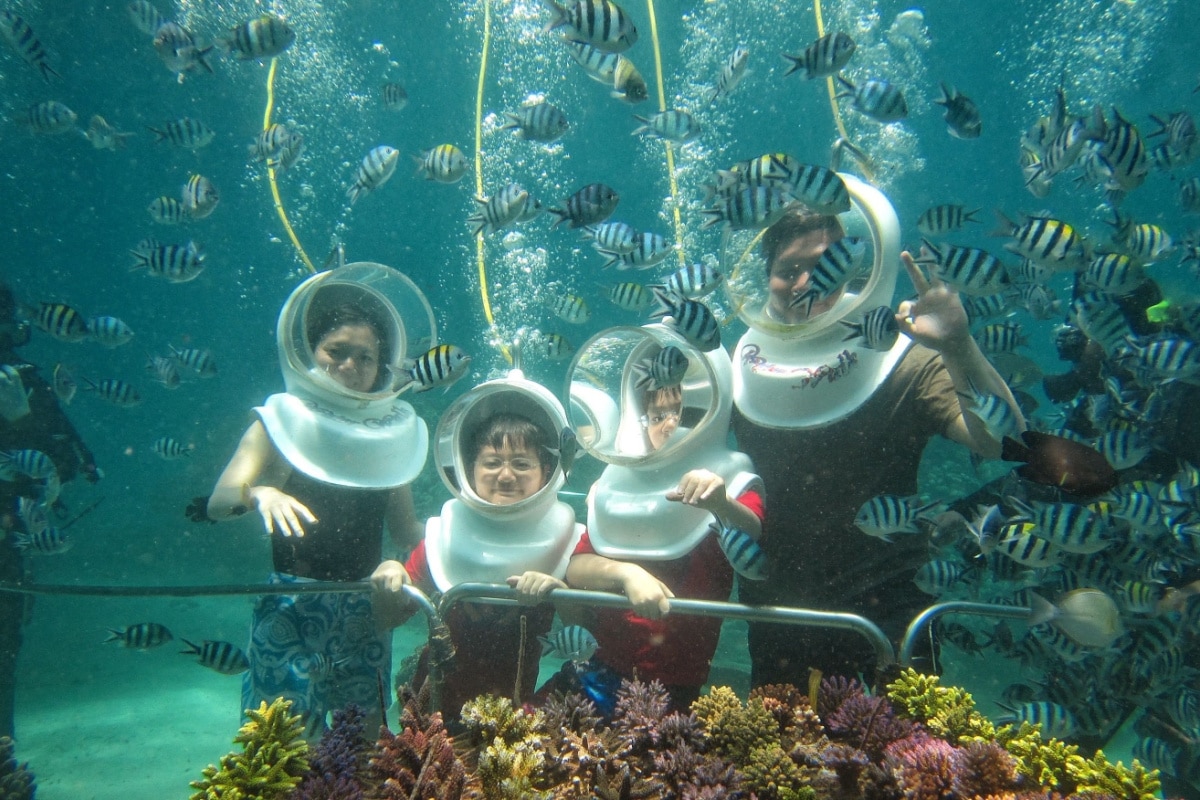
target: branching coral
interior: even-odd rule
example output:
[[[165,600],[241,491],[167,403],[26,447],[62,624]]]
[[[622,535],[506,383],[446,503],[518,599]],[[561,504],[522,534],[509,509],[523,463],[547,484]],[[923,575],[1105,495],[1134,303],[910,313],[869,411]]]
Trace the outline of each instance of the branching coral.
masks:
[[[860,696],[864,694],[864,688],[862,683],[855,679],[849,679],[839,676],[832,676],[822,679],[817,700],[817,712],[821,719],[826,719],[839,708],[844,701],[854,696]]]
[[[849,696],[834,713],[825,719],[825,726],[832,739],[851,745],[867,752],[875,757],[879,757],[887,746],[910,735],[914,727],[911,722],[896,717],[893,707],[886,698],[859,694]]]
[[[545,756],[535,740],[522,740],[512,744],[498,736],[479,756],[477,774],[481,783],[483,797],[487,800],[546,800],[551,794],[534,791],[534,785],[543,767]]]
[[[547,700],[542,709],[544,731],[569,731],[580,734],[596,730],[602,720],[594,703],[581,694],[572,692],[564,694],[559,692],[553,692]]]
[[[954,776],[953,783],[954,795],[961,797],[985,797],[1012,791],[1017,788],[1017,760],[999,745],[990,742],[974,741],[957,750],[953,755]]]
[[[1107,794],[1119,800],[1155,800],[1161,787],[1158,770],[1148,771],[1135,759],[1129,769],[1119,762],[1114,765],[1107,761],[1102,751],[1097,751],[1093,759],[1084,762],[1074,761],[1067,764],[1067,771],[1076,782],[1079,794]]]
[[[745,787],[753,791],[759,800],[799,800],[816,796],[811,787],[807,785],[804,772],[776,742],[750,750],[742,770]]]
[[[11,738],[5,736],[0,738],[0,798],[7,800],[33,800],[36,789],[34,776],[28,769],[28,764],[18,764],[15,758],[15,745]]]
[[[666,714],[670,702],[668,693],[662,683],[656,680],[649,683],[637,681],[622,680],[617,699],[612,726],[627,739],[631,750],[635,753],[641,753],[658,745],[660,740],[659,724]]]
[[[941,687],[937,676],[923,675],[909,668],[893,683],[888,685],[889,699],[901,712],[925,725],[929,730],[953,743],[972,739],[992,740],[995,736],[995,726],[975,710],[974,701],[970,694],[958,687]]]
[[[468,742],[475,746],[490,745],[497,737],[510,745],[514,745],[536,735],[535,731],[541,724],[540,712],[528,713],[522,709],[513,709],[510,699],[488,695],[484,695],[465,703],[462,709],[461,720],[468,733]]]
[[[310,760],[310,768],[290,800],[361,800],[364,796],[364,785],[363,781],[368,763],[367,742],[363,737],[365,714],[359,707],[352,705],[346,709],[335,711],[333,715],[333,724],[314,751]]]
[[[779,727],[774,717],[764,708],[761,700],[756,698],[743,706],[732,691],[726,687],[715,687],[707,697],[700,698],[692,704],[692,711],[699,719],[711,743],[714,752],[730,760],[740,767],[748,763],[749,755],[752,750],[773,744],[781,747]]]
[[[219,768],[211,765],[203,770],[204,779],[190,785],[199,791],[192,795],[192,800],[240,800],[244,798],[271,800],[283,797],[297,786],[309,766],[307,760],[308,744],[302,739],[303,729],[300,715],[290,715],[291,701],[277,697],[270,707],[263,701],[257,710],[246,710],[249,720],[242,726],[233,742],[243,746],[242,753],[231,753],[223,757]]]
[[[1017,771],[1019,775],[1044,788],[1068,794],[1074,791],[1075,784],[1068,771],[1068,766],[1082,767],[1084,759],[1078,755],[1078,747],[1055,739],[1043,740],[1039,732],[1040,726],[1023,723],[1018,727],[1006,725],[996,732],[996,742],[1017,759]]]
[[[415,699],[409,699],[401,714],[402,731],[398,736],[383,728],[370,762],[372,777],[376,785],[369,796],[376,800],[408,800],[415,797],[439,800],[457,800],[462,796],[466,781],[466,769],[455,754],[439,712],[425,717],[418,711]]]
[[[898,762],[898,778],[907,800],[941,800],[951,796],[954,779],[954,762],[955,748],[945,740],[929,737],[913,737],[892,743],[887,749],[887,754]]]

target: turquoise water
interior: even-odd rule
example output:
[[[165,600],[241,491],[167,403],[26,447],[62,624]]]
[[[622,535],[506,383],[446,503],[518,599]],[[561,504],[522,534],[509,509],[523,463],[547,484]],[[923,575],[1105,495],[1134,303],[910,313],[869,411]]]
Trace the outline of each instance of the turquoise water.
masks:
[[[215,74],[190,74],[179,84],[119,2],[5,2],[33,26],[61,78],[47,83],[8,48],[0,48],[0,169],[3,275],[24,302],[67,302],[86,315],[117,315],[137,331],[133,342],[118,349],[57,342],[39,334],[23,354],[46,371],[61,361],[86,378],[124,378],[140,387],[143,404],[123,410],[82,392],[68,411],[107,476],[98,486],[71,485],[64,496],[73,509],[102,503],[74,527],[75,549],[32,564],[37,581],[107,584],[255,583],[270,569],[268,544],[250,520],[214,528],[187,522],[182,510],[194,496],[207,494],[248,422],[248,410],[281,387],[273,329],[280,304],[307,271],[277,217],[263,168],[245,156],[262,124],[268,73],[266,63],[214,58]],[[484,252],[494,327],[483,316],[474,242],[464,220],[474,209],[474,174],[452,186],[414,179],[410,156],[445,142],[475,157],[475,115],[485,8],[483,2],[158,2],[159,11],[207,37],[265,10],[287,17],[298,40],[277,62],[274,118],[306,136],[305,158],[278,179],[282,203],[308,256],[319,268],[336,237],[352,260],[381,261],[405,272],[428,294],[444,339],[473,353],[473,373],[449,391],[423,394],[413,404],[430,423],[457,394],[508,367],[495,343],[522,330],[566,335],[576,346],[603,327],[642,321],[610,304],[597,285],[617,279],[571,231],[550,229],[546,217],[521,229],[522,243],[489,237]],[[984,221],[955,243],[999,247],[986,237],[991,207],[1014,213],[1048,208],[1099,238],[1107,235],[1099,194],[1062,184],[1041,201],[1025,191],[1017,161],[1019,135],[1048,109],[1060,80],[1073,109],[1117,106],[1148,133],[1150,116],[1194,107],[1199,68],[1192,48],[1200,7],[1186,0],[930,3],[922,6],[929,39],[887,34],[904,3],[824,3],[825,26],[852,34],[859,46],[847,73],[855,80],[883,74],[904,87],[910,119],[886,128],[843,109],[847,132],[875,161],[874,178],[896,205],[907,245],[917,246],[916,217],[930,205],[951,202],[982,209]],[[585,184],[602,180],[622,193],[617,217],[680,242],[687,260],[715,260],[720,237],[701,228],[702,184],[714,170],[770,150],[825,164],[836,133],[824,84],[784,76],[783,52],[797,53],[818,35],[811,4],[794,2],[656,3],[665,105],[695,109],[705,130],[699,140],[675,151],[678,193],[672,200],[662,143],[633,135],[631,112],[650,113],[655,99],[632,110],[587,77],[543,26],[548,15],[534,0],[494,1],[483,99],[482,158],[485,192],[516,179],[549,206]],[[45,798],[116,796],[112,775],[139,781],[121,796],[139,798],[178,792],[224,751],[238,721],[236,682],[168,652],[136,653],[100,645],[104,629],[154,618],[189,639],[244,639],[249,600],[95,600],[39,599],[22,656],[18,705],[19,756],[32,762]],[[85,125],[94,113],[134,136],[125,150],[95,150],[81,135],[35,136],[14,120],[35,102],[65,102]],[[208,268],[194,281],[176,286],[128,269],[130,248],[145,237],[204,243]],[[211,178],[222,198],[213,215],[178,229],[154,225],[144,208],[158,195],[175,195],[193,171]],[[571,129],[552,146],[523,141],[497,129],[502,113],[541,93],[567,113]],[[211,348],[221,374],[169,391],[146,378],[144,362],[170,345]],[[1180,236],[1187,230],[1170,177],[1154,173],[1123,208]],[[364,153],[382,143],[401,150],[401,164],[391,181],[346,211],[345,192]],[[980,140],[949,138],[936,99],[938,81],[952,83],[978,103],[985,123]],[[218,135],[196,153],[155,142],[147,127],[185,116],[201,119]],[[709,108],[700,101],[736,45],[750,49],[750,73],[735,92]],[[642,39],[627,53],[657,93],[648,5],[629,0]],[[940,495],[965,462],[945,447],[925,466],[923,491]],[[557,321],[547,303],[564,290],[587,297],[593,316],[584,327]],[[733,627],[713,679],[744,686],[746,668]],[[528,347],[527,374],[561,392],[566,368]],[[429,468],[417,484],[419,514],[435,514],[447,494]],[[1194,295],[1194,279],[1171,260],[1151,272],[1173,294]],[[1047,372],[1057,370],[1046,322],[1031,326],[1032,353]],[[164,463],[150,449],[160,435],[196,445],[191,457]],[[952,656],[946,670],[993,693],[999,680]],[[411,100],[399,113],[383,108],[379,89],[386,80],[404,84]],[[409,648],[421,631],[410,623],[396,648]],[[731,343],[742,331],[736,319],[722,334]],[[151,751],[158,733],[179,744]]]

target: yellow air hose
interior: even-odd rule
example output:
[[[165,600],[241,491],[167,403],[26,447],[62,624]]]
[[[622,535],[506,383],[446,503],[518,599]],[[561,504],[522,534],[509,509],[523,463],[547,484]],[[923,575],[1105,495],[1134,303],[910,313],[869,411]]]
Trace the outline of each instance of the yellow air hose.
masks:
[[[674,146],[669,140],[663,139],[665,150],[672,206],[673,224],[676,241],[678,245],[676,252],[681,266],[688,266],[683,246],[683,231],[678,198],[679,194],[674,161]],[[667,111],[665,97],[661,52],[657,27],[654,0],[647,0],[647,5],[655,65],[659,112]]]
[[[268,160],[267,165],[268,180],[272,195],[275,209],[283,225],[286,232],[298,255],[310,273],[316,273],[316,269],[303,248],[287,216],[278,187],[274,168]],[[270,64],[266,85],[267,95],[266,106],[264,111],[263,130],[266,131],[270,126],[274,100],[274,90],[273,86],[277,67],[277,57],[272,57]]]

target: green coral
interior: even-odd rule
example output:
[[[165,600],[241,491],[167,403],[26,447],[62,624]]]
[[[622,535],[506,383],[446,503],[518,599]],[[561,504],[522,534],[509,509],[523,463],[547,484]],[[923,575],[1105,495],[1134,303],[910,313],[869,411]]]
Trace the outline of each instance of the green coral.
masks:
[[[543,768],[545,761],[544,751],[535,740],[525,740],[512,744],[497,736],[493,742],[479,756],[477,771],[485,800],[546,800],[551,794],[536,791],[533,787]]]
[[[996,732],[995,741],[1017,759],[1017,773],[1037,782],[1042,787],[1065,794],[1072,794],[1077,786],[1070,775],[1087,762],[1078,754],[1078,747],[1056,739],[1044,740],[1040,734],[1040,725],[1022,722],[1019,727],[1005,725]]]
[[[291,701],[276,697],[269,707],[264,700],[258,710],[246,710],[248,719],[233,741],[243,747],[242,753],[230,753],[223,757],[219,768],[210,764],[203,771],[204,780],[191,782],[191,786],[198,790],[190,800],[278,800],[294,789],[308,769],[308,745],[302,737],[303,727],[300,715],[290,715]]]
[[[747,762],[742,770],[746,787],[754,791],[760,800],[811,800],[816,797],[814,789],[805,783],[805,775],[803,771],[782,748],[780,744],[774,742],[754,749],[748,753]]]
[[[773,715],[765,709],[761,698],[753,698],[744,707],[731,688],[725,687],[714,687],[706,697],[699,698],[693,703],[692,708],[708,737],[714,751],[738,765],[746,765],[753,750],[773,745],[781,746],[779,724]]]
[[[1098,751],[1092,759],[1086,762],[1082,758],[1067,764],[1067,771],[1077,784],[1077,794],[1103,794],[1122,800],[1155,800],[1161,787],[1158,770],[1147,771],[1136,759],[1128,769],[1121,763],[1113,764],[1108,762],[1102,751]]]
[[[462,705],[461,720],[469,735],[470,743],[475,746],[481,746],[498,738],[510,745],[535,738],[538,730],[544,728],[542,711],[530,714],[521,709],[514,709],[510,699],[491,695],[482,695]]]
[[[994,724],[976,710],[972,695],[959,687],[941,687],[938,676],[924,675],[908,667],[896,681],[888,685],[889,698],[900,712],[920,722],[934,734],[954,744],[960,744],[974,740],[993,741],[996,731]]]

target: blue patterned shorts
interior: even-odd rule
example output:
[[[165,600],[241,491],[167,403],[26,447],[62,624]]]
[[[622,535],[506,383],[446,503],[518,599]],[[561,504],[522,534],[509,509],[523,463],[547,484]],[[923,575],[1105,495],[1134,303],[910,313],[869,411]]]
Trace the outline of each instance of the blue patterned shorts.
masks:
[[[313,594],[261,596],[255,607],[248,650],[250,668],[243,678],[242,708],[257,708],[262,701],[269,703],[279,696],[292,700],[292,713],[304,716],[308,735],[320,735],[326,724],[326,714],[354,703],[368,711],[378,708],[381,684],[385,698],[390,699],[391,631],[377,632],[369,593],[321,593]],[[305,578],[272,572],[270,584],[310,582]]]

